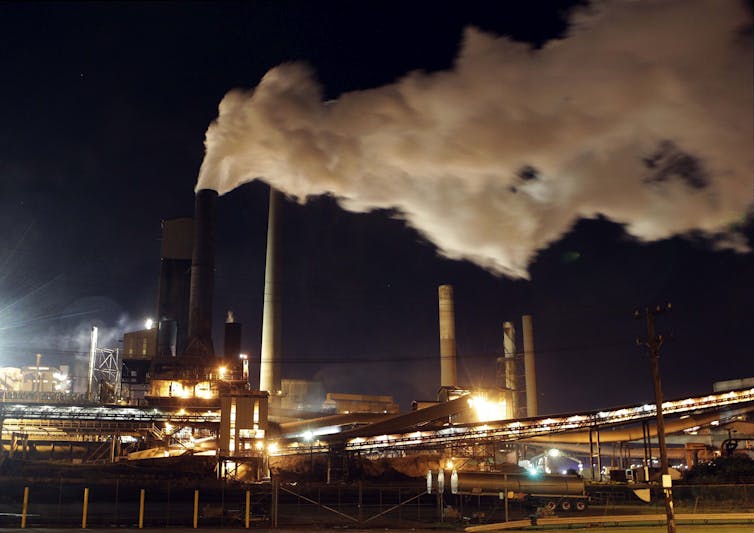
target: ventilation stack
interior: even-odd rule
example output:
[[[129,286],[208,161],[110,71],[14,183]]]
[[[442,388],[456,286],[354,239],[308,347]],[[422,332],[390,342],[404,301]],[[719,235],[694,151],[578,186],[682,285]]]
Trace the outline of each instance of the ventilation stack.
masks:
[[[260,375],[260,390],[270,392],[270,406],[276,407],[280,406],[281,380],[281,311],[280,288],[278,279],[280,266],[279,261],[279,219],[280,193],[271,187],[269,201],[268,226],[264,294]]]
[[[523,315],[522,319],[523,333],[525,379],[527,417],[533,417],[538,415],[535,362],[535,357],[533,339],[533,327],[531,315]]]
[[[504,378],[503,388],[511,392],[509,397],[511,402],[510,411],[512,418],[521,418],[521,394],[518,377],[520,373],[518,370],[519,363],[516,357],[516,347],[515,328],[512,323],[505,321],[503,325],[504,349]]]
[[[161,259],[157,309],[158,331],[157,356],[162,357],[174,357],[185,350],[188,338],[189,302],[194,225],[193,218],[186,218],[167,219],[162,221]]]
[[[189,341],[185,354],[195,357],[214,357],[214,350],[212,338],[212,308],[214,277],[214,242],[217,192],[209,189],[197,190],[195,202],[194,241],[191,269],[190,298],[189,309]]]
[[[438,287],[439,305],[440,354],[441,358],[441,387],[457,387],[456,351],[455,328],[454,310],[453,289],[452,285],[442,285]]]
[[[228,364],[235,366],[239,365],[239,360],[241,351],[242,329],[242,324],[235,322],[234,311],[228,310],[225,324],[223,349],[225,361]]]

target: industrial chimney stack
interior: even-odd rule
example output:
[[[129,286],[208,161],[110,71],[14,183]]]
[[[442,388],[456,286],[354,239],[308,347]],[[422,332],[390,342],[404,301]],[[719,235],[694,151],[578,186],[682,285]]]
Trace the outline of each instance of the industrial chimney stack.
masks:
[[[208,188],[197,191],[195,200],[194,243],[191,268],[190,299],[189,308],[189,342],[186,351],[186,355],[199,357],[214,356],[214,350],[212,338],[212,307],[214,276],[214,242],[217,192]]]
[[[439,319],[440,341],[441,369],[441,387],[457,387],[456,354],[455,325],[454,312],[453,289],[452,285],[442,285],[438,287],[439,305]]]
[[[532,315],[523,315],[522,319],[523,333],[524,357],[526,392],[527,417],[534,417],[538,415],[535,361],[535,357],[533,339]]]
[[[270,392],[270,406],[279,406],[279,395],[282,388],[281,381],[281,332],[280,328],[281,314],[280,288],[278,279],[279,275],[279,258],[278,237],[280,193],[271,187],[269,201],[268,227],[264,292],[264,299],[260,375],[260,390]]]
[[[520,364],[516,352],[516,334],[514,324],[507,321],[503,323],[503,333],[504,355],[503,361],[504,367],[504,383],[501,385],[510,392],[511,406],[510,411],[513,418],[518,418],[522,417],[521,393],[519,381],[520,372],[519,370]]]

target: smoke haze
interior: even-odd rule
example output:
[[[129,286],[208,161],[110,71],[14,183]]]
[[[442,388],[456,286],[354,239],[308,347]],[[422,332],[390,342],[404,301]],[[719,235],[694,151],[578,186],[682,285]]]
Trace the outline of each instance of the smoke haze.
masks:
[[[524,277],[535,254],[568,231],[578,219],[602,216],[624,225],[628,233],[646,242],[692,232],[710,237],[716,245],[744,249],[743,240],[734,230],[752,203],[752,49],[749,10],[738,0],[648,1],[604,2],[574,15],[567,38],[549,42],[540,50],[468,27],[453,70],[433,73],[413,72],[393,84],[369,90],[349,92],[327,103],[310,67],[296,62],[272,68],[252,91],[231,90],[219,104],[219,116],[206,132],[206,151],[197,186],[225,193],[257,177],[304,202],[309,195],[332,194],[348,210],[394,209],[448,257],[470,260],[492,271],[514,277]]]

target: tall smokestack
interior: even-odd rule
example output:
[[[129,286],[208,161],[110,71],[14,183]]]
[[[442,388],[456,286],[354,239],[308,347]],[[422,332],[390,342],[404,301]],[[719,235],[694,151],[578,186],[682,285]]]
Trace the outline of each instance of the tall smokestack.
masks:
[[[503,387],[510,391],[511,407],[510,411],[513,418],[518,418],[521,416],[520,409],[520,393],[518,381],[518,377],[520,373],[518,370],[519,365],[516,356],[516,347],[515,328],[512,323],[507,321],[503,323],[504,351],[504,373],[505,379]]]
[[[280,193],[271,187],[269,201],[268,226],[264,294],[261,356],[260,371],[260,390],[270,392],[270,406],[279,406],[279,393],[281,389],[281,332],[280,327],[281,315],[280,287],[278,282],[279,272],[279,215]]]
[[[533,324],[531,315],[522,315],[524,354],[525,380],[526,386],[526,395],[527,417],[533,417],[538,415],[536,380],[534,345],[533,342]]]
[[[214,275],[214,242],[217,192],[210,189],[202,189],[197,191],[195,201],[194,242],[191,271],[189,314],[189,343],[186,351],[187,355],[203,357],[208,356],[214,356],[214,350],[212,338],[212,306]]]
[[[454,312],[453,289],[452,285],[442,285],[438,287],[439,305],[439,319],[440,341],[441,369],[441,387],[452,387],[457,386],[456,357],[455,326]]]

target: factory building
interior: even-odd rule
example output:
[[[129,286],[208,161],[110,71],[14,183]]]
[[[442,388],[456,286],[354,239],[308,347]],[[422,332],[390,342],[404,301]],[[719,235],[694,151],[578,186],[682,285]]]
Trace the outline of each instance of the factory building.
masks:
[[[381,413],[394,414],[400,411],[399,406],[394,400],[392,396],[339,393],[327,393],[323,407],[325,411],[341,414],[360,413]]]
[[[157,343],[158,331],[155,327],[131,332],[125,332],[123,339],[123,359],[128,360],[152,360],[157,354]]]
[[[71,380],[68,365],[61,365],[60,367],[42,366],[4,367],[0,368],[0,393],[10,392],[25,393],[66,393],[71,391]]]
[[[159,334],[159,341],[155,348],[161,357],[174,357],[185,350],[188,340],[189,296],[194,229],[194,222],[192,218],[176,218],[162,221],[161,259],[157,309],[157,330]]]
[[[219,395],[250,390],[249,361],[241,352],[241,327],[230,310],[225,322],[223,351],[216,352],[212,337],[212,309],[214,278],[214,251],[217,192],[210,190],[201,190],[196,192],[195,219],[180,218],[162,221],[161,267],[157,309],[159,319],[156,328],[125,334],[122,382],[129,403],[145,401],[157,405],[182,405],[197,401],[203,406],[219,402]],[[326,392],[318,383],[282,378],[279,224],[281,195],[270,188],[263,316],[259,374],[260,391],[268,392],[270,411],[281,417],[299,416],[309,412],[362,413],[396,413],[400,409],[392,397]],[[536,391],[530,316],[523,316],[524,360],[516,350],[513,326],[504,327],[504,357],[497,364],[502,368],[499,386],[476,392],[477,409],[494,409],[498,417],[536,416]],[[437,400],[446,403],[471,392],[458,382],[455,328],[454,292],[452,285],[440,285],[438,291],[440,354],[440,387]]]
[[[281,379],[281,385],[282,393],[280,406],[282,410],[303,413],[320,411],[325,398],[325,390],[322,382],[300,379]]]

